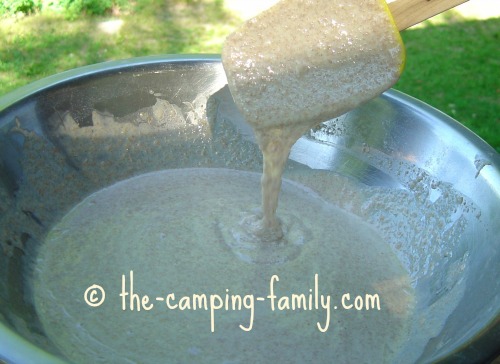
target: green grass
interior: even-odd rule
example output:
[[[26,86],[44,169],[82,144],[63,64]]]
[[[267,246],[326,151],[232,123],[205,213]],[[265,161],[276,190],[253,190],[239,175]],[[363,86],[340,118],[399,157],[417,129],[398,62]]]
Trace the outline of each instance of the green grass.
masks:
[[[224,38],[242,22],[237,16],[227,11],[222,0],[138,0],[124,12],[108,18],[82,15],[70,21],[64,15],[50,12],[23,17],[0,18],[0,95],[33,81],[68,69],[109,60],[157,54],[204,53],[220,53]],[[500,18],[478,21],[461,19],[455,12],[451,11],[440,17],[440,22],[426,22],[423,26],[407,30],[402,33],[407,49],[407,63],[405,71],[395,88],[422,100],[455,118],[471,129],[500,152],[500,58],[499,54],[500,32]],[[118,33],[110,34],[100,30],[99,24],[107,20],[120,20],[124,23]]]
[[[435,107],[456,119],[480,136],[500,152],[500,18],[477,21],[466,21],[462,19],[450,17],[445,24],[435,25],[426,21],[425,26],[403,32],[402,36],[407,50],[407,60],[406,69],[395,88],[413,96]]]
[[[182,0],[172,1],[150,0],[139,0],[131,12],[108,18],[82,15],[76,19],[69,21],[64,14],[52,13],[45,13],[24,17],[0,18],[0,95],[32,81],[72,68],[114,59],[120,59],[157,54],[202,53],[219,53],[224,39],[241,21],[224,9],[222,0]],[[99,29],[99,25],[106,20],[123,20],[121,30],[115,34],[109,34]]]

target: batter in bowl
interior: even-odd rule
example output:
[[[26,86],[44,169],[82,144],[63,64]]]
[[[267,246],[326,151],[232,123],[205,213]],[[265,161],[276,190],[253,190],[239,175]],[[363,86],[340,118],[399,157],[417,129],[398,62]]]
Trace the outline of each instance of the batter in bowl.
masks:
[[[251,263],[260,258],[249,247],[238,247],[242,259],[236,258],[227,241],[233,240],[244,212],[258,200],[260,174],[233,170],[197,168],[159,171],[125,180],[95,193],[80,203],[53,228],[39,251],[35,267],[34,296],[38,314],[46,332],[63,354],[75,363],[147,363],[170,362],[242,363],[255,362],[332,362],[393,362],[407,337],[413,313],[414,297],[408,274],[388,245],[373,228],[354,215],[340,209],[300,183],[284,180],[279,214],[295,237],[288,243],[298,248],[295,254],[276,263]],[[87,289],[97,284],[105,291],[105,299],[101,306],[93,307],[85,301]],[[211,295],[221,297],[221,307],[212,311]],[[194,295],[206,295],[207,306],[197,305]],[[274,275],[280,278],[274,281],[274,311],[272,305],[270,284]],[[241,296],[242,305],[232,306],[232,296]],[[281,256],[271,250],[268,255]],[[149,301],[142,305],[147,294]]]

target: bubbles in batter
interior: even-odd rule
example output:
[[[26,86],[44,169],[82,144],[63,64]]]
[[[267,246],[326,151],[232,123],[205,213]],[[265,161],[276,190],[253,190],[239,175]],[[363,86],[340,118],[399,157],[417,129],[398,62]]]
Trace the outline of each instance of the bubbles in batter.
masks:
[[[394,362],[407,337],[413,312],[414,292],[407,273],[391,250],[374,229],[355,216],[339,209],[299,183],[284,180],[278,212],[290,249],[253,246],[246,238],[234,239],[243,229],[239,223],[257,208],[260,174],[224,169],[181,169],[162,171],[131,178],[94,193],[69,212],[51,231],[40,249],[34,268],[34,303],[46,333],[64,355],[75,363],[242,362],[324,362]],[[253,308],[225,309],[224,303],[215,311],[212,333],[209,307],[193,309],[194,295],[219,295],[222,299],[236,295],[253,298]],[[132,294],[129,271],[134,271],[133,293],[150,298],[151,309],[130,310],[128,304],[122,309],[122,278],[127,279],[128,295]],[[353,305],[356,296],[380,294],[380,309],[360,310],[342,308],[342,296],[350,293],[347,303]],[[106,299],[100,307],[91,307],[84,301],[84,292],[96,283],[106,291]],[[317,293],[332,300],[315,308],[315,275],[319,281]],[[280,277],[275,283],[275,309],[270,308],[270,281],[273,276]],[[294,294],[304,295],[303,305],[292,309],[292,301],[285,301]],[[174,310],[167,307],[165,298],[178,305]],[[329,330],[320,332],[318,325]]]

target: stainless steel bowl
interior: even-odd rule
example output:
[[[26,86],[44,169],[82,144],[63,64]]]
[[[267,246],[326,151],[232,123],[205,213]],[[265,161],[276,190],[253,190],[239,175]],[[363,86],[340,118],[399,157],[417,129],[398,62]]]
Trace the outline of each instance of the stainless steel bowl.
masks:
[[[59,361],[56,350],[45,336],[32,302],[30,287],[31,264],[37,249],[47,232],[69,209],[91,193],[120,180],[139,174],[163,169],[193,167],[220,167],[259,171],[258,158],[246,161],[247,154],[257,151],[251,131],[239,114],[225,86],[226,79],[218,56],[163,56],[104,63],[78,69],[47,78],[17,90],[0,98],[0,310],[0,358],[10,363],[48,363]],[[404,94],[391,90],[342,117],[323,124],[306,135],[296,143],[290,156],[290,174],[302,169],[330,171],[376,188],[402,190],[419,195],[423,206],[431,206],[451,190],[459,196],[458,210],[441,212],[446,218],[442,230],[424,247],[416,245],[399,247],[399,256],[409,264],[413,282],[432,318],[432,307],[453,304],[452,313],[426,345],[418,362],[480,363],[490,360],[500,353],[500,157],[494,150],[474,134],[444,114]],[[162,158],[177,147],[173,137],[171,144],[158,141],[159,134],[169,131],[166,114],[180,117],[176,120],[190,125],[191,145],[175,158]],[[220,128],[231,129],[235,138],[247,144],[249,149],[242,153],[238,150],[240,144],[221,146],[217,138],[206,139],[196,133],[208,107],[212,119],[208,121],[213,134]],[[111,118],[129,126],[126,133],[117,133],[109,129]],[[447,293],[459,287],[463,291],[458,302],[446,301]],[[98,140],[79,132],[90,126],[100,133]],[[431,228],[432,221],[425,222],[425,210],[416,229]],[[370,221],[363,211],[351,211]],[[72,129],[68,131],[68,116],[73,120]],[[131,115],[142,123],[132,122]]]

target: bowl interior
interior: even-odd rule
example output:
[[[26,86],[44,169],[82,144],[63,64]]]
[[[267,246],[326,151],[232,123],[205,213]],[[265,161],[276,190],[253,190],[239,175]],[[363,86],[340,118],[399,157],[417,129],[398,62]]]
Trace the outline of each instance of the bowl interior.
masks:
[[[51,228],[72,208],[92,193],[125,179],[155,171],[188,168],[225,168],[259,173],[262,167],[260,153],[250,128],[239,113],[226,86],[225,74],[217,57],[181,59],[156,57],[93,66],[50,78],[6,96],[0,102],[0,242],[3,252],[0,256],[0,341],[11,343],[0,353],[0,357],[17,362],[54,360],[61,354],[45,334],[33,303],[32,280],[37,253]],[[471,132],[438,111],[408,96],[392,90],[347,114],[322,124],[302,137],[292,149],[285,176],[289,180],[304,183],[336,205],[375,226],[406,269],[416,293],[418,318],[410,329],[405,355],[412,355],[412,361],[430,362],[441,360],[468,362],[486,360],[497,354],[500,334],[499,316],[500,310],[500,159],[497,153]],[[417,344],[418,353],[408,349]]]

